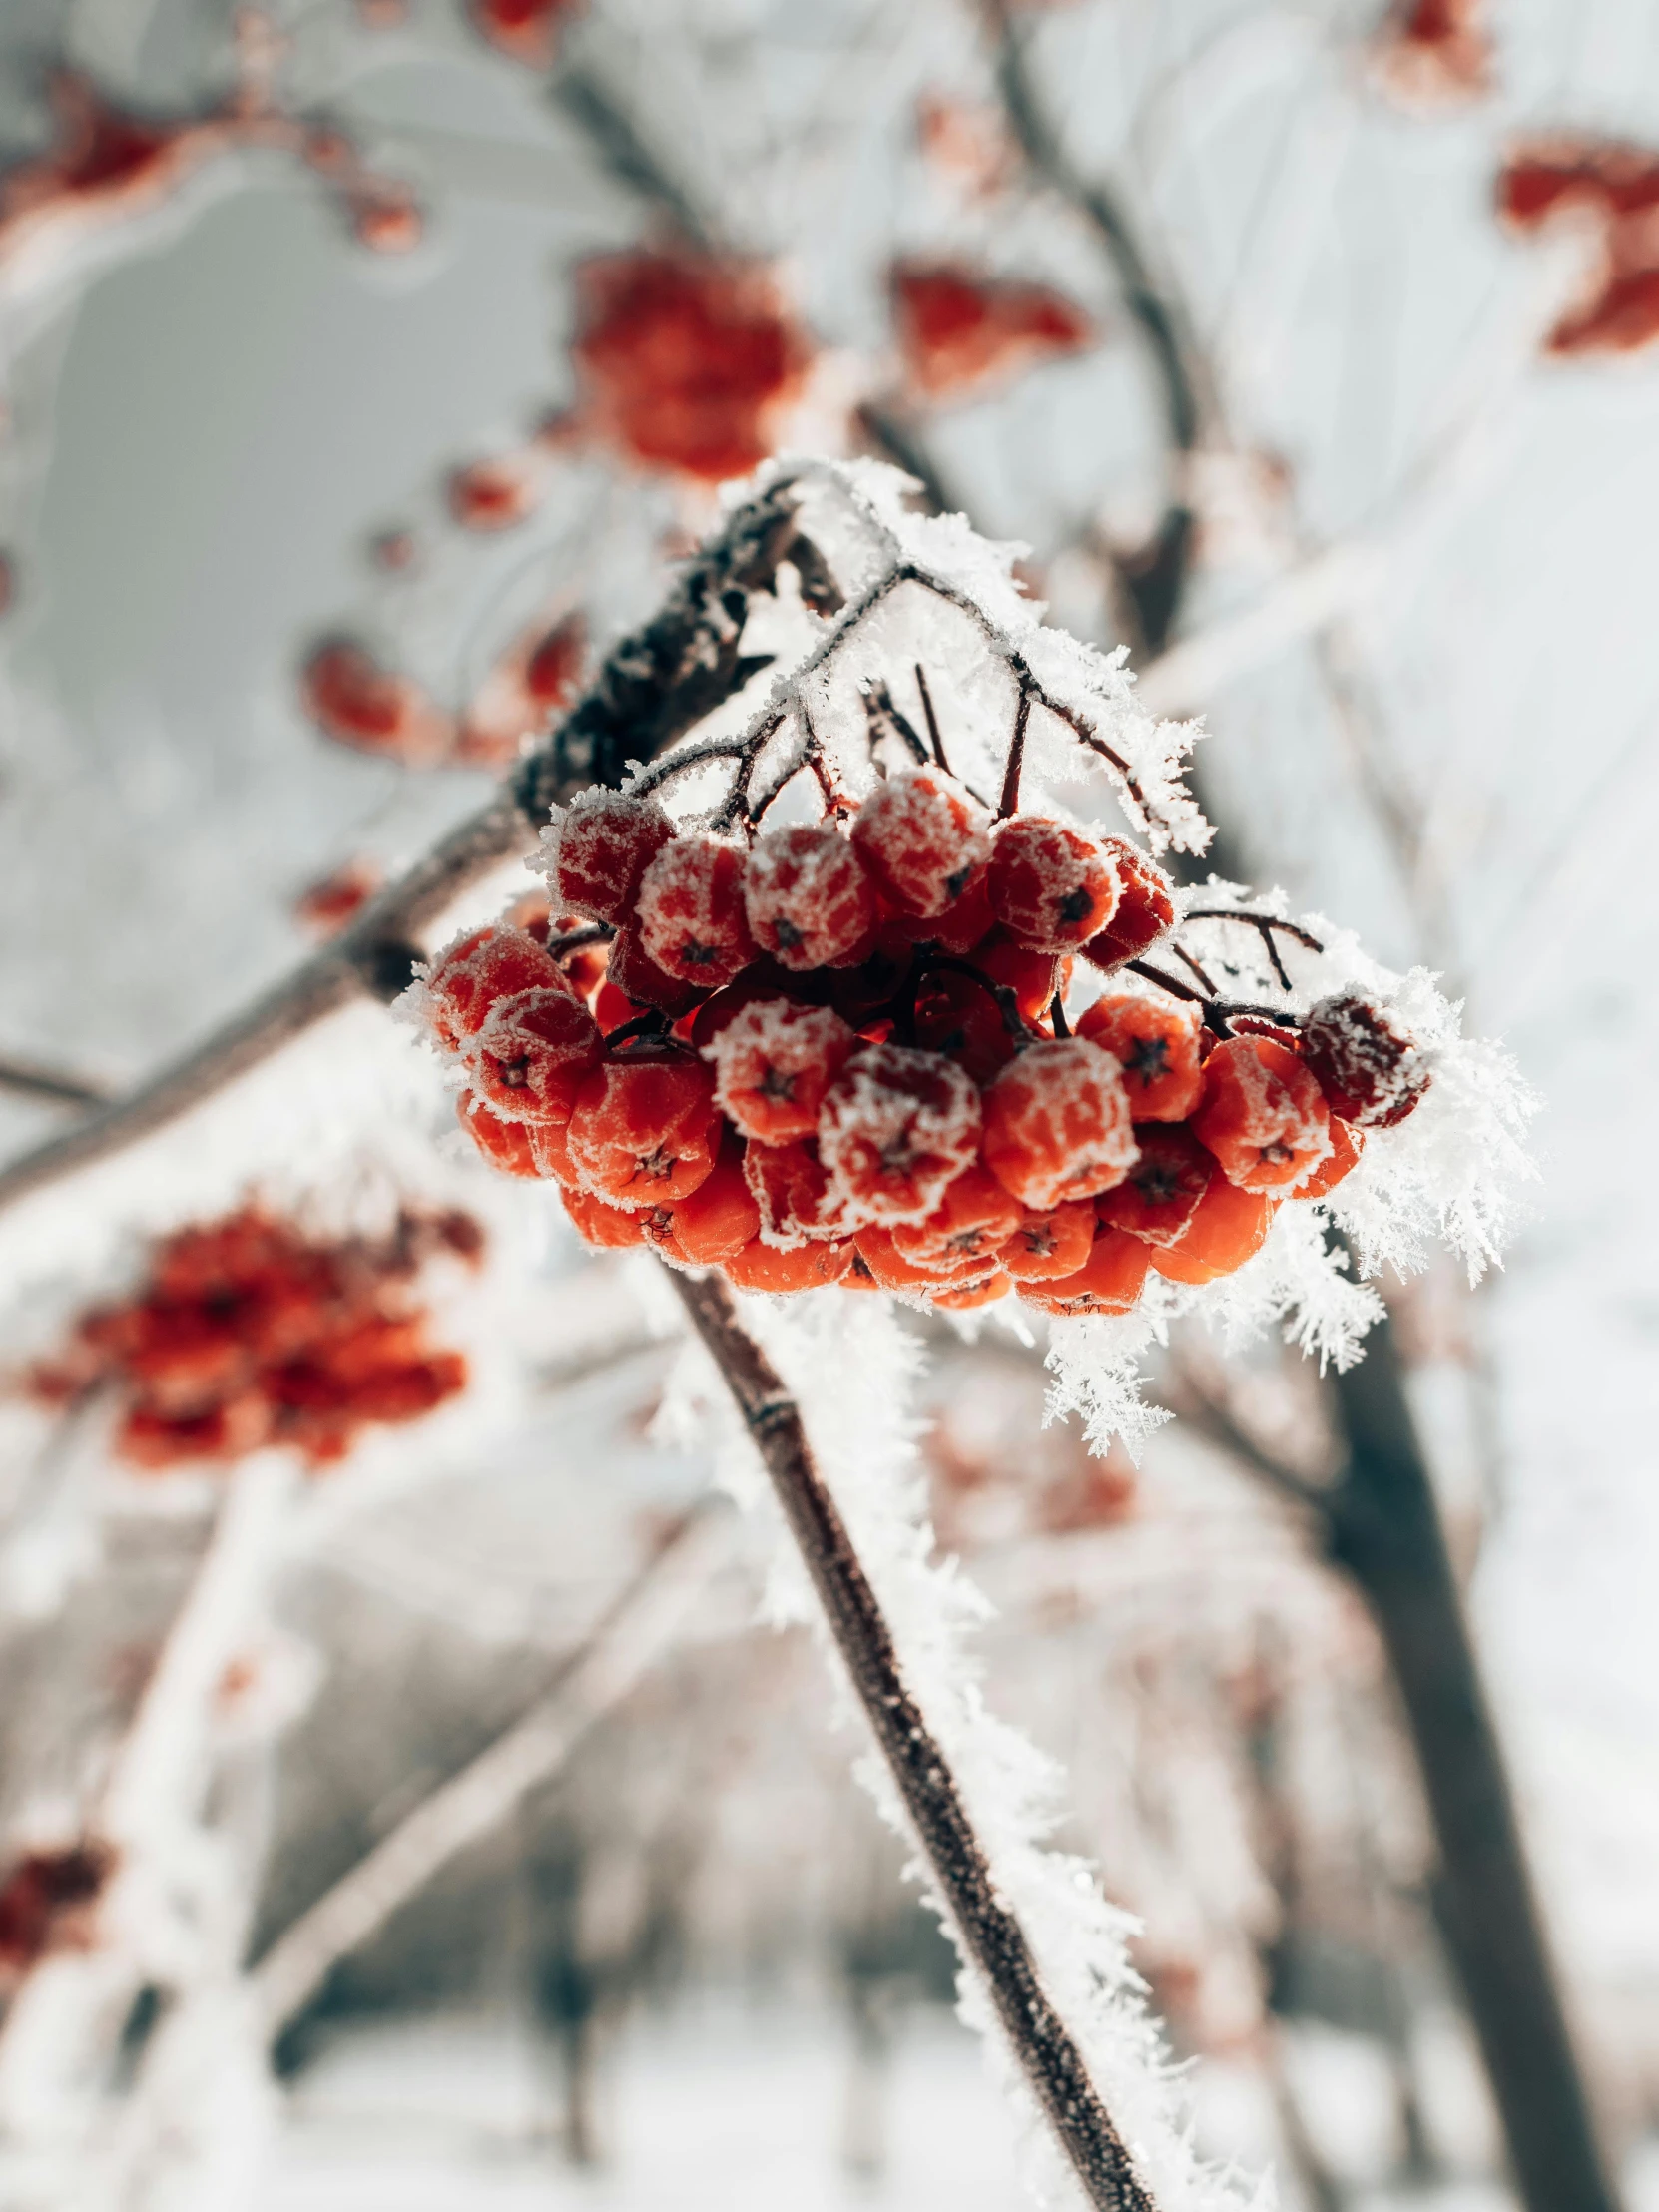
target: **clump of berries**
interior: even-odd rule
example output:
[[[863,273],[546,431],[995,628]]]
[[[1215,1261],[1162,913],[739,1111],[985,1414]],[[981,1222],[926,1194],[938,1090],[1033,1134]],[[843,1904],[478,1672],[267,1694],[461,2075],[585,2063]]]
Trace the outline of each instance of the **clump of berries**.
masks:
[[[166,1240],[154,1255],[147,1278],[129,1299],[82,1315],[63,1353],[29,1371],[26,1385],[38,1402],[63,1406],[107,1390],[117,1403],[114,1449],[144,1471],[235,1459],[266,1445],[290,1446],[315,1465],[343,1459],[366,1424],[415,1420],[460,1390],[467,1380],[463,1356],[427,1343],[427,1316],[413,1293],[420,1268],[440,1251],[474,1262],[482,1250],[482,1233],[466,1213],[402,1214],[386,1239],[317,1239],[252,1205],[214,1224],[184,1229]]]
[[[594,1247],[651,1246],[673,1265],[719,1268],[740,1289],[790,1294],[830,1283],[900,1292],[951,1310],[985,1305],[1011,1291],[1053,1314],[1128,1311],[1154,1276],[1201,1284],[1236,1270],[1259,1249],[1283,1200],[1324,1196],[1356,1164],[1365,1130],[1410,1112],[1428,1082],[1416,1045],[1387,1011],[1352,995],[1235,1030],[1233,1009],[1142,960],[1178,927],[1173,889],[1154,862],[1127,841],[1012,809],[999,821],[941,767],[915,766],[882,778],[856,809],[830,787],[823,821],[782,830],[678,829],[653,792],[590,791],[555,816],[540,862],[551,892],[547,913],[466,933],[436,958],[421,990],[429,1030],[467,1075],[459,1117],[485,1158],[507,1174],[556,1180],[572,1223]],[[1075,959],[1105,971],[1115,983],[1070,1027],[1063,1003]]]

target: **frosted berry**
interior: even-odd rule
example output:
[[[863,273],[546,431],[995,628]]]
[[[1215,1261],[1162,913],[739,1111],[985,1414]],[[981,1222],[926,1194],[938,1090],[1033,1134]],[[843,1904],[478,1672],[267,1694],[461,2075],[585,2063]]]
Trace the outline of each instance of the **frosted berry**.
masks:
[[[979,1093],[964,1071],[937,1055],[889,1044],[866,1046],[852,1056],[827,1093],[820,1116],[820,1154],[851,1221],[921,1221],[935,1210],[951,1180],[974,1161],[979,1145],[981,1118]]]
[[[665,971],[646,952],[635,929],[625,927],[611,943],[607,967],[607,983],[614,994],[625,1002],[619,1012],[602,987],[595,1009],[601,1027],[608,1031],[646,1007],[662,1012],[676,1021],[697,1007],[707,992]]]
[[[1101,1221],[1162,1247],[1173,1245],[1186,1230],[1217,1171],[1215,1159],[1185,1126],[1152,1123],[1135,1127],[1140,1153],[1122,1184],[1096,1201],[1096,1211]]]
[[[1085,956],[1098,966],[1110,970],[1148,950],[1175,920],[1175,903],[1172,885],[1159,867],[1125,839],[1108,837],[1101,842],[1114,863],[1120,886],[1118,903],[1106,927],[1082,948]]]
[[[1127,1096],[1116,1060],[1086,1039],[1074,1038],[1035,1044],[1001,1072],[984,1096],[984,1159],[992,1174],[1025,1206],[1043,1212],[1066,1200],[1091,1197],[1120,1183],[1138,1155]]]
[[[555,904],[618,926],[628,921],[644,870],[675,834],[669,816],[652,797],[635,797],[600,787],[579,794],[567,809],[556,810],[549,828],[543,831],[538,865],[546,877]]]
[[[708,835],[679,835],[661,849],[643,873],[636,900],[640,947],[662,970],[683,982],[709,991],[731,981],[756,957],[757,947],[749,929],[744,903],[745,855],[738,847]]]
[[[794,1141],[779,1145],[751,1144],[744,1157],[744,1176],[760,1213],[757,1233],[763,1242],[783,1250],[835,1235],[842,1228],[840,1204],[814,1144]]]
[[[581,1179],[569,1152],[568,1122],[525,1122],[523,1129],[537,1172],[545,1179],[555,1180],[567,1190],[581,1189]]]
[[[1086,1010],[1076,1023],[1076,1032],[1110,1052],[1120,1065],[1135,1122],[1183,1121],[1198,1103],[1203,1087],[1200,1050],[1203,1028],[1196,1008],[1166,1000],[1131,994],[1107,994]]]
[[[947,1186],[941,1204],[922,1223],[894,1225],[891,1242],[900,1254],[920,1265],[935,1263],[954,1268],[970,1266],[983,1273],[1018,1227],[1024,1210],[987,1171],[977,1165],[968,1167]]]
[[[505,1120],[495,1114],[480,1100],[468,1094],[458,1102],[458,1119],[484,1159],[500,1172],[523,1178],[535,1178],[542,1172],[532,1151],[528,1131],[522,1123]]]
[[[854,1255],[851,1243],[817,1242],[789,1250],[779,1250],[756,1239],[724,1262],[724,1272],[737,1289],[785,1296],[834,1284],[849,1272]]]
[[[858,1043],[854,1033],[831,1009],[802,1006],[782,997],[756,998],[721,1025],[702,1055],[714,1065],[716,1101],[742,1134],[770,1145],[815,1135],[825,1092]]]
[[[1205,1284],[1236,1271],[1260,1249],[1271,1228],[1277,1202],[1269,1195],[1241,1189],[1223,1174],[1213,1175],[1208,1188],[1182,1236],[1170,1247],[1149,1246],[1153,1271],[1169,1279],[1190,1284]]]
[[[584,1189],[565,1189],[562,1194],[566,1214],[584,1242],[597,1249],[628,1249],[646,1242],[646,1218],[643,1211],[631,1211],[612,1204],[595,1193]]]
[[[927,972],[916,995],[913,1029],[916,1045],[951,1059],[982,1086],[1013,1058],[1016,1048],[996,999],[984,984],[957,970],[939,968]]]
[[[783,829],[762,835],[749,854],[744,877],[745,912],[754,941],[787,968],[804,972],[860,958],[876,925],[877,911],[874,889],[852,843],[828,823]]]
[[[645,1051],[622,1054],[608,1060],[583,1082],[569,1126],[569,1155],[584,1185],[602,1198],[633,1206],[671,1205],[697,1188],[712,1170],[719,1127],[710,1073],[690,1053]]]
[[[1331,1151],[1290,1194],[1297,1198],[1322,1198],[1345,1179],[1358,1163],[1365,1144],[1365,1136],[1334,1115],[1330,1123]]]
[[[496,1001],[467,1057],[474,1084],[495,1113],[508,1119],[562,1123],[569,1121],[580,1085],[599,1063],[604,1041],[590,1012],[561,980],[560,988],[535,987]]]
[[[546,987],[571,992],[547,949],[518,929],[497,926],[467,932],[442,951],[432,963],[426,981],[427,1002],[436,1034],[449,1049],[457,1050],[483,1027],[496,1001],[529,988]]]
[[[932,1294],[932,1303],[945,1311],[963,1311],[976,1309],[991,1304],[1007,1295],[1015,1287],[1007,1274],[999,1269],[979,1281],[955,1288],[940,1290]]]
[[[1085,1263],[1097,1233],[1097,1215],[1092,1200],[1069,1201],[1045,1212],[1025,1211],[1016,1229],[1002,1247],[999,1257],[1001,1266],[1017,1283],[1042,1282],[1074,1274]]]
[[[1331,1150],[1329,1106],[1313,1073],[1292,1051],[1266,1037],[1240,1036],[1219,1045],[1204,1063],[1204,1095],[1191,1123],[1194,1134],[1216,1156],[1229,1180],[1245,1190],[1283,1194],[1303,1179]]]
[[[851,836],[858,853],[882,895],[901,913],[921,917],[941,916],[983,874],[989,855],[989,823],[984,809],[961,787],[940,771],[918,768],[883,780],[865,800],[853,822]]]
[[[761,1232],[760,1211],[744,1174],[744,1146],[730,1131],[721,1143],[714,1167],[707,1179],[693,1192],[662,1213],[648,1217],[647,1236],[666,1257],[694,1266],[710,1266],[731,1258]]]
[[[974,951],[972,965],[992,982],[1012,988],[1019,1010],[1029,1024],[1046,1020],[1054,997],[1063,993],[1070,971],[1070,962],[1056,955],[1020,946],[1000,924]]]
[[[1077,948],[1096,937],[1110,924],[1119,900],[1119,878],[1110,852],[1095,840],[1059,822],[1038,817],[1016,816],[996,830],[988,872],[989,901],[996,917],[1022,946],[1054,953]]]
[[[892,1230],[868,1223],[858,1231],[854,1241],[859,1260],[881,1290],[932,1296],[938,1291],[965,1281],[976,1281],[983,1272],[983,1263],[954,1264],[934,1259],[919,1260],[899,1250]]]
[[[1134,1307],[1144,1288],[1152,1250],[1144,1241],[1102,1225],[1081,1268],[1073,1276],[1021,1285],[1021,1296],[1046,1312],[1062,1316],[1128,1312]]]
[[[936,915],[925,917],[905,914],[894,917],[893,926],[896,936],[918,943],[930,943],[960,957],[969,953],[996,925],[985,873],[977,874],[964,891]]]
[[[1325,998],[1312,1007],[1302,1034],[1303,1055],[1333,1112],[1345,1121],[1364,1127],[1392,1127],[1412,1113],[1429,1086],[1430,1074],[1414,1038],[1390,1012],[1354,993],[1344,993]]]

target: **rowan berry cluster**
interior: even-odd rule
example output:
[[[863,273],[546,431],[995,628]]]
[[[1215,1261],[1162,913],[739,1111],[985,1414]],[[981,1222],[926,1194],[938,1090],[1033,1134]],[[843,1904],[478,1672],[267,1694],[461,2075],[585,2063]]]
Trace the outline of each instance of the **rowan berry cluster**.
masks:
[[[831,1283],[900,1292],[951,1310],[982,1306],[1011,1292],[1054,1314],[1128,1311],[1153,1275],[1198,1284],[1234,1271],[1259,1248],[1283,1199],[1323,1196],[1355,1165],[1365,1129],[1403,1118],[1428,1082],[1414,1044],[1385,1009],[1346,995],[1266,1023],[1166,976],[1141,958],[1178,924],[1171,884],[1134,844],[1016,810],[998,821],[944,770],[920,765],[882,778],[856,809],[830,791],[824,820],[775,830],[678,829],[654,794],[591,790],[561,813],[544,840],[548,916],[470,931],[437,957],[422,989],[425,1019],[468,1078],[459,1114],[481,1153],[508,1174],[555,1179],[577,1231],[595,1247],[651,1246],[674,1265],[719,1268],[743,1290],[791,1293]],[[1071,1025],[1064,1004],[1077,959],[1116,979]]]
[[[63,1354],[29,1371],[27,1388],[41,1402],[64,1406],[105,1388],[118,1399],[115,1451],[140,1469],[158,1470],[189,1462],[230,1461],[265,1445],[289,1445],[315,1465],[343,1458],[367,1423],[415,1420],[464,1386],[467,1366],[460,1355],[427,1344],[427,1319],[410,1288],[424,1262],[441,1250],[474,1261],[482,1249],[481,1231],[465,1213],[405,1214],[385,1241],[315,1239],[250,1205],[215,1224],[181,1230],[159,1247],[146,1281],[130,1299],[84,1314]]]

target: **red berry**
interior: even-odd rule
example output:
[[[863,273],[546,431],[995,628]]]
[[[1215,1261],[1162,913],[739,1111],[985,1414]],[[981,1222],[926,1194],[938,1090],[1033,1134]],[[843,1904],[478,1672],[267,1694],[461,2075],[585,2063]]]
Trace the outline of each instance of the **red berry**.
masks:
[[[727,1278],[739,1289],[776,1295],[787,1295],[831,1285],[846,1275],[853,1261],[853,1246],[849,1243],[817,1242],[789,1250],[780,1250],[756,1239],[723,1263]]]
[[[1135,1122],[1183,1121],[1198,1103],[1203,1084],[1200,1055],[1201,1022],[1197,1008],[1143,995],[1110,993],[1088,1008],[1076,1023],[1076,1032],[1110,1052],[1120,1065]]]
[[[919,1266],[939,1265],[957,1269],[966,1265],[983,1272],[1020,1225],[1023,1209],[985,1169],[976,1165],[967,1168],[947,1186],[941,1204],[922,1223],[896,1224],[890,1234],[896,1251]]]
[[[915,769],[880,781],[862,804],[852,825],[851,839],[880,892],[900,913],[923,917],[940,916],[983,874],[989,853],[988,817],[975,800],[950,778],[934,769]]]
[[[451,1050],[458,1050],[482,1028],[497,1000],[537,986],[570,991],[557,966],[545,948],[520,930],[499,925],[466,932],[442,951],[431,964],[426,980],[427,1001],[436,1035]]]
[[[976,1309],[995,1302],[1008,1294],[1014,1287],[1010,1277],[1000,1268],[980,1280],[955,1288],[938,1290],[932,1293],[932,1304],[945,1311],[963,1311]]]
[[[919,1260],[900,1251],[890,1230],[868,1223],[858,1231],[854,1241],[859,1258],[879,1288],[889,1291],[931,1293],[965,1281],[976,1281],[983,1272],[984,1263],[953,1264],[935,1259]]]
[[[755,941],[788,969],[806,971],[846,962],[869,939],[878,917],[874,890],[852,844],[830,824],[822,824],[777,830],[760,837],[747,858],[744,890],[746,918]]]
[[[1044,1212],[1066,1200],[1092,1197],[1121,1183],[1137,1155],[1127,1096],[1116,1060],[1086,1039],[1046,1040],[1029,1048],[999,1074],[984,1096],[984,1159],[991,1171],[1023,1205]]]
[[[1056,953],[1080,947],[1100,934],[1111,921],[1119,900],[1119,879],[1110,854],[1093,839],[1057,821],[1018,815],[997,830],[988,870],[989,901],[996,916],[1020,944],[1031,949]]]
[[[1210,1054],[1203,1067],[1204,1094],[1191,1123],[1195,1135],[1216,1156],[1228,1178],[1242,1189],[1282,1194],[1302,1180],[1331,1150],[1329,1107],[1311,1070],[1292,1052],[1266,1037],[1242,1036],[1229,1039]]]
[[[1127,840],[1109,837],[1101,841],[1115,866],[1120,888],[1118,903],[1106,927],[1082,948],[1085,958],[1108,971],[1148,950],[1173,922],[1175,915],[1173,888],[1161,869]]]
[[[537,987],[497,1001],[467,1056],[474,1083],[497,1115],[524,1121],[564,1123],[569,1120],[580,1084],[597,1066],[602,1050],[602,1035],[588,1010],[561,981],[560,988]]]
[[[964,891],[936,916],[924,917],[905,914],[894,917],[893,926],[896,936],[913,942],[934,944],[959,957],[968,954],[996,925],[985,873],[976,875]]]
[[[744,1146],[730,1131],[722,1141],[713,1171],[698,1189],[661,1214],[648,1217],[647,1238],[669,1258],[694,1266],[709,1266],[729,1259],[760,1234],[761,1215],[744,1173]]]
[[[561,1193],[566,1214],[584,1242],[597,1249],[627,1249],[646,1242],[646,1213],[642,1210],[628,1210],[612,1204],[593,1192],[584,1189],[564,1188]]]
[[[716,1101],[741,1132],[771,1146],[815,1134],[825,1093],[857,1044],[853,1031],[830,1009],[802,1006],[782,997],[759,998],[737,1009],[702,1050],[716,1070]]]
[[[1168,1279],[1191,1284],[1205,1284],[1236,1271],[1260,1249],[1271,1229],[1276,1203],[1268,1194],[1245,1191],[1223,1175],[1213,1175],[1208,1188],[1179,1241],[1172,1247],[1149,1247],[1153,1270]]]
[[[852,1056],[826,1095],[820,1118],[820,1152],[834,1187],[846,1204],[848,1221],[921,1221],[936,1209],[950,1181],[972,1163],[978,1150],[981,1118],[978,1090],[960,1068],[934,1054],[888,1044],[866,1046]]]
[[[799,1140],[780,1144],[750,1144],[744,1157],[746,1183],[758,1207],[760,1219],[757,1235],[765,1242],[779,1249],[793,1249],[805,1242],[838,1235],[842,1227],[840,1205],[814,1145]]]
[[[1300,1199],[1322,1197],[1338,1185],[1357,1165],[1365,1144],[1364,1132],[1354,1129],[1334,1115],[1330,1123],[1331,1152],[1290,1195]]]
[[[1047,1019],[1054,996],[1063,994],[1070,972],[1070,962],[1050,953],[1033,950],[1020,945],[999,925],[974,951],[971,964],[993,982],[1013,989],[1019,1009],[1028,1023],[1039,1023]]]
[[[458,1119],[485,1160],[501,1172],[523,1178],[535,1178],[542,1172],[532,1151],[528,1129],[520,1122],[502,1120],[480,1100],[467,1093],[458,1101]]]
[[[569,1125],[569,1155],[586,1188],[605,1199],[634,1206],[671,1205],[697,1188],[711,1174],[719,1128],[710,1074],[694,1057],[680,1052],[640,1051],[611,1058],[583,1081]]]
[[[608,1030],[633,1017],[643,1008],[653,1008],[678,1020],[698,1006],[707,992],[665,971],[646,952],[635,929],[624,928],[611,943],[607,968],[607,982],[625,1003],[614,1019],[610,1018],[615,1009],[603,987],[595,1011],[601,1027]]]
[[[1144,1241],[1102,1225],[1081,1268],[1072,1276],[1021,1285],[1021,1296],[1044,1311],[1058,1315],[1129,1312],[1143,1291],[1152,1251]]]
[[[1002,1247],[999,1257],[1001,1267],[1019,1283],[1048,1281],[1074,1274],[1085,1263],[1097,1233],[1097,1218],[1093,1201],[1068,1201],[1047,1212],[1026,1211],[1016,1229]]]
[[[1102,1221],[1164,1248],[1175,1243],[1188,1227],[1216,1172],[1216,1160],[1184,1125],[1137,1124],[1135,1133],[1141,1152],[1123,1183],[1095,1201],[1097,1214]]]
[[[916,1045],[951,1059],[982,1086],[1014,1057],[1016,1047],[995,997],[984,984],[959,971],[940,968],[927,973],[917,993],[913,1026]]]
[[[555,1180],[567,1190],[581,1189],[581,1180],[569,1151],[568,1122],[527,1122],[523,1128],[536,1169],[542,1177]]]
[[[600,786],[579,794],[567,809],[556,811],[552,824],[542,834],[542,864],[555,904],[618,926],[629,920],[641,879],[648,865],[674,835],[672,821],[653,797],[636,798]]]
[[[755,958],[758,949],[748,927],[743,897],[745,856],[740,848],[709,835],[679,835],[661,849],[643,873],[637,897],[637,921],[641,948],[664,971],[683,982],[709,991],[733,980]]]
[[[1392,1014],[1352,992],[1324,998],[1312,1008],[1302,1033],[1302,1052],[1335,1116],[1363,1127],[1392,1127],[1412,1113],[1432,1080],[1414,1038]]]

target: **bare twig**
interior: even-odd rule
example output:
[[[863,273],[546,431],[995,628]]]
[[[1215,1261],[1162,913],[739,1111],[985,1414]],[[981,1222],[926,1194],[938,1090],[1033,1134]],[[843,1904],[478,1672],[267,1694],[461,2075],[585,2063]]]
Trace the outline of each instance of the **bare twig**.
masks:
[[[1156,2212],[1121,2137],[1091,2083],[1079,2052],[1045,1991],[1022,1928],[1001,1899],[946,1760],[903,1678],[890,1630],[809,1446],[800,1411],[764,1353],[740,1324],[729,1291],[718,1279],[675,1276],[676,1287],[698,1333],[718,1366],[772,1479],[839,1651],[913,1826],[965,1956],[982,1978],[1027,2081],[1093,2206],[1104,2212]]]
[[[38,1061],[26,1056],[0,1053],[0,1089],[14,1091],[22,1095],[71,1106],[94,1107],[104,1104],[112,1095],[108,1086],[82,1074]]]
[[[274,2038],[320,1987],[335,1963],[363,1942],[461,1851],[492,1831],[514,1806],[564,1768],[592,1728],[623,1701],[672,1637],[688,1609],[730,1555],[731,1516],[717,1505],[702,1505],[683,1516],[624,1590],[605,1610],[543,1698],[466,1766],[441,1784],[282,1934],[248,1977],[262,2026]]]

